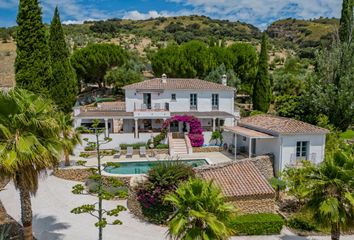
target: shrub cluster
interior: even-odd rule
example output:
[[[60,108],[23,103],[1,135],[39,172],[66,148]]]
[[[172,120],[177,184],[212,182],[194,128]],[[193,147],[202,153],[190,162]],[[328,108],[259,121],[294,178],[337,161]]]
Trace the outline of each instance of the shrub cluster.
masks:
[[[312,224],[306,219],[305,219],[298,217],[294,217],[290,219],[289,220],[287,223],[288,227],[299,230],[306,231],[314,231],[318,230],[315,228],[317,227]]]
[[[138,149],[143,146],[148,147],[146,143],[140,142],[142,143],[127,144],[120,144],[120,148],[123,150],[126,150],[128,146],[129,147],[133,147],[133,149]]]
[[[128,188],[126,187],[122,181],[112,178],[103,178],[103,189],[105,193],[121,199],[126,199],[128,195]],[[97,193],[98,191],[98,180],[93,177],[93,178],[88,179],[85,183],[87,187],[88,192],[93,193]]]
[[[231,219],[231,224],[237,235],[264,235],[279,234],[281,231],[284,224],[284,220],[279,215],[268,213],[260,213],[258,214],[249,214],[245,215],[237,216],[232,220]]]
[[[172,162],[164,161],[166,162],[161,162],[152,168],[148,173],[148,181],[143,185],[139,186],[136,190],[137,195],[137,199],[141,205],[142,211],[147,220],[154,223],[159,224],[164,224],[173,212],[173,208],[171,204],[164,202],[164,198],[167,194],[176,189],[181,182],[185,181],[189,178],[194,177],[195,174],[191,166],[183,163],[177,162]]]
[[[158,146],[157,144],[155,148],[158,149],[168,149],[169,147],[169,145],[167,144],[158,144]]]

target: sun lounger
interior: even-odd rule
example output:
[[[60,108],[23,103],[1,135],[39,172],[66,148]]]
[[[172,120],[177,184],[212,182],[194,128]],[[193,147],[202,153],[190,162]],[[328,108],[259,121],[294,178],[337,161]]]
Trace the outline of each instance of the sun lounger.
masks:
[[[116,152],[113,157],[115,159],[119,159],[121,154],[121,148],[119,147],[117,147],[114,149]]]
[[[126,155],[127,159],[128,157],[132,157],[133,155],[133,147],[127,147],[127,151]]]
[[[142,146],[141,148],[140,146],[140,157],[146,157],[146,147]]]

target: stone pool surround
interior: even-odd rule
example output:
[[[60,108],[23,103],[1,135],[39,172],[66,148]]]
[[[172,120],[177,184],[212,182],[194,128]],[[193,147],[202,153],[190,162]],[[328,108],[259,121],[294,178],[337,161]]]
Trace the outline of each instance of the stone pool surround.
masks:
[[[200,159],[204,160],[209,164],[207,165],[211,165],[214,163],[207,158],[197,158],[193,157],[195,158],[189,158],[173,159],[145,159],[137,160],[125,161],[113,162],[116,163],[127,163],[132,162],[130,163],[137,162],[146,162],[155,161],[153,162],[160,161],[175,161],[182,160],[180,161],[191,160],[200,160]],[[141,176],[145,176],[147,175],[143,173],[141,174],[115,174],[109,173],[104,170],[106,163],[110,162],[111,161],[106,161],[102,164],[103,166],[101,167],[102,171],[102,175],[106,176],[117,177],[132,177]]]

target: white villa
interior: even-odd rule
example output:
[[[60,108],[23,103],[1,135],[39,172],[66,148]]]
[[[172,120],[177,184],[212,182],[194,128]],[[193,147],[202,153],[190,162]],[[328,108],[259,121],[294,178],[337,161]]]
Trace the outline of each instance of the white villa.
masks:
[[[211,133],[220,127],[226,125],[233,126],[239,115],[234,109],[234,101],[235,89],[226,85],[226,78],[223,79],[224,83],[219,84],[197,79],[183,79],[167,78],[164,74],[162,78],[157,78],[129,85],[124,87],[125,93],[125,102],[102,103],[95,107],[75,107],[74,111],[75,127],[84,126],[90,126],[93,119],[99,119],[106,130],[106,135],[113,139],[112,143],[116,146],[122,143],[128,143],[147,142],[151,137],[160,133],[163,122],[172,117],[178,115],[190,115],[194,116],[200,120],[204,131],[204,139],[207,144],[210,139]],[[171,132],[183,132],[183,122],[169,127]]]
[[[297,159],[307,159],[317,163],[322,162],[324,157],[325,137],[329,131],[297,120],[266,115],[259,115],[240,119],[239,112],[235,110],[234,103],[235,89],[228,86],[226,76],[223,77],[220,84],[197,79],[187,79],[167,78],[165,74],[160,78],[156,78],[133,84],[124,87],[125,93],[125,102],[98,103],[96,107],[79,106],[74,108],[75,127],[84,126],[89,127],[94,119],[100,120],[106,136],[112,138],[112,142],[103,147],[111,150],[123,143],[128,144],[142,142],[146,142],[154,136],[158,135],[165,120],[177,115],[190,115],[199,119],[203,129],[204,143],[208,145],[212,132],[223,127],[224,145],[226,151],[232,153],[235,158],[255,156],[268,153],[274,154],[275,160],[275,170],[280,171],[290,164],[294,164]],[[169,137],[165,140],[170,146],[170,154],[191,154],[193,150],[187,135],[183,133],[189,130],[189,126],[180,122],[173,122],[169,127]],[[88,134],[83,134],[85,138],[93,138]]]

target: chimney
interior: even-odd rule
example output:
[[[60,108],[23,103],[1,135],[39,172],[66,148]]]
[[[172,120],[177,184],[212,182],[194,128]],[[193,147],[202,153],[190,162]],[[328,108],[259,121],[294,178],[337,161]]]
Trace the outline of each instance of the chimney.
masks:
[[[222,77],[221,83],[223,84],[221,85],[227,86],[227,77],[225,73]]]
[[[166,74],[162,74],[161,82],[164,83],[168,82],[167,81],[167,77]]]

